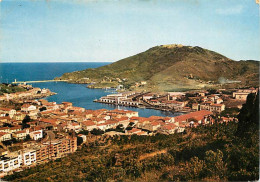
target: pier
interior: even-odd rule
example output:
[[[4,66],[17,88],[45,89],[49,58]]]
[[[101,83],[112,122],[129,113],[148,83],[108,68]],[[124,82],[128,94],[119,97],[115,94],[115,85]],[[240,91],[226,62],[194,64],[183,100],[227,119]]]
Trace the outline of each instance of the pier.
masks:
[[[11,83],[14,84],[23,84],[32,83],[36,83],[51,82],[66,82],[69,80],[46,80],[32,81],[17,81],[16,78],[14,82]]]

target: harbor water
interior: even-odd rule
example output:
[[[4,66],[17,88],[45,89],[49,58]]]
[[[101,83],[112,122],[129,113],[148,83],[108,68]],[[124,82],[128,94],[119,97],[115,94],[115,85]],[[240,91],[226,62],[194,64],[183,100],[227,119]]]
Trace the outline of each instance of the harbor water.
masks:
[[[153,115],[158,116],[168,116],[172,117],[180,114],[181,113],[174,113],[166,111],[162,111],[158,110],[141,108],[127,107],[118,106],[93,102],[93,100],[97,99],[103,96],[113,93],[113,90],[95,89],[90,89],[86,87],[86,84],[72,84],[64,82],[47,82],[43,83],[32,83],[33,87],[47,88],[54,92],[58,93],[45,99],[49,101],[53,101],[59,103],[64,101],[71,102],[76,106],[94,110],[99,109],[107,109],[111,110],[116,108],[119,109],[123,109],[137,111],[139,112],[139,116],[144,117],[148,117]],[[72,63],[0,63],[0,83],[12,83],[15,79],[18,81],[26,81],[47,80],[51,80],[62,75],[63,73],[82,70],[89,68],[94,68],[109,64],[108,62],[92,62],[76,63],[70,62]]]

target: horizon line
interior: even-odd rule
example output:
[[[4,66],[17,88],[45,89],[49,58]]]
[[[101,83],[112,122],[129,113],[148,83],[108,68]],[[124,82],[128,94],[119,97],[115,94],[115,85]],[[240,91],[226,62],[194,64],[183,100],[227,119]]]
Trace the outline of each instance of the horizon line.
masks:
[[[64,61],[58,61],[56,62],[0,62],[0,64],[3,63],[112,63],[112,61],[108,61],[98,62],[100,61],[94,62],[95,61],[87,62],[88,61],[84,62],[78,61],[79,62],[72,61],[70,62],[66,61],[62,62]]]
[[[46,62],[48,61],[44,62],[45,61],[41,62],[8,62],[2,61],[4,62],[0,62],[0,64],[5,63],[113,63],[118,61],[101,61],[103,62],[98,61],[94,62],[96,61],[89,61],[91,62],[85,61],[87,62],[75,61],[70,61],[72,62],[68,61],[59,61],[55,62],[57,61],[51,62]],[[237,62],[240,61],[256,61],[260,62],[260,60],[252,59],[248,59],[244,60],[246,59],[243,59],[239,60],[232,60]]]

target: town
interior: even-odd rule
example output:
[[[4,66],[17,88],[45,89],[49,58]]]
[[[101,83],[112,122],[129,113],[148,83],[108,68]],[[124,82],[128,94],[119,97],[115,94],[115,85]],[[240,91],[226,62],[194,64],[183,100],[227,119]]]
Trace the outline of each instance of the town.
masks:
[[[160,110],[185,113],[186,112],[192,112],[202,110],[207,110],[216,113],[220,113],[225,110],[225,107],[232,108],[241,108],[247,97],[248,93],[256,93],[258,89],[252,88],[246,89],[224,89],[204,91],[177,92],[158,93],[146,92],[134,92],[136,91],[122,92],[108,95],[93,101],[96,102],[125,106],[144,108],[151,109],[156,109]]]
[[[258,88],[239,89],[227,90],[222,89],[218,90],[183,92],[170,92],[161,94],[157,93],[148,93],[126,92],[108,95],[96,101],[111,104],[166,110],[183,113],[181,115],[173,117],[149,116],[151,117],[139,117],[138,112],[127,110],[108,110],[104,109],[96,110],[88,110],[84,108],[74,106],[71,102],[62,102],[60,105],[55,102],[49,102],[43,98],[55,94],[47,89],[34,88],[29,85],[18,85],[26,89],[26,91],[0,95],[0,119],[1,123],[0,130],[0,150],[1,154],[0,167],[0,171],[1,177],[36,165],[63,157],[76,151],[81,144],[91,141],[95,135],[154,135],[158,133],[169,135],[170,134],[185,132],[185,129],[189,127],[196,127],[200,125],[209,125],[217,122],[224,123],[238,120],[231,113],[221,114],[228,109],[233,108],[241,108],[249,93],[257,93]]]

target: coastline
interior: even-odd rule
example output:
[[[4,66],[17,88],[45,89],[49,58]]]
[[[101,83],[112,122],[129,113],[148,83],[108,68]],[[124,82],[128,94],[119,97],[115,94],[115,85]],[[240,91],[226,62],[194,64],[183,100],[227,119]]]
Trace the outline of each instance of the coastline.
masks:
[[[18,85],[18,87],[25,88],[27,89],[27,91],[12,93],[5,93],[2,95],[0,95],[0,101],[5,102],[9,102],[10,100],[14,102],[21,103],[23,103],[24,100],[29,100],[45,98],[54,95],[58,94],[54,92],[53,92],[48,89],[43,89],[35,87],[32,87],[30,84],[27,88],[27,85]]]
[[[154,107],[149,107],[142,105],[132,105],[128,104],[112,103],[105,102],[95,99],[93,102],[101,103],[106,104],[120,106],[128,107],[132,107],[144,109],[150,109],[164,111],[172,112],[173,114],[176,113],[183,113],[181,112],[175,112],[171,109],[158,108]]]

